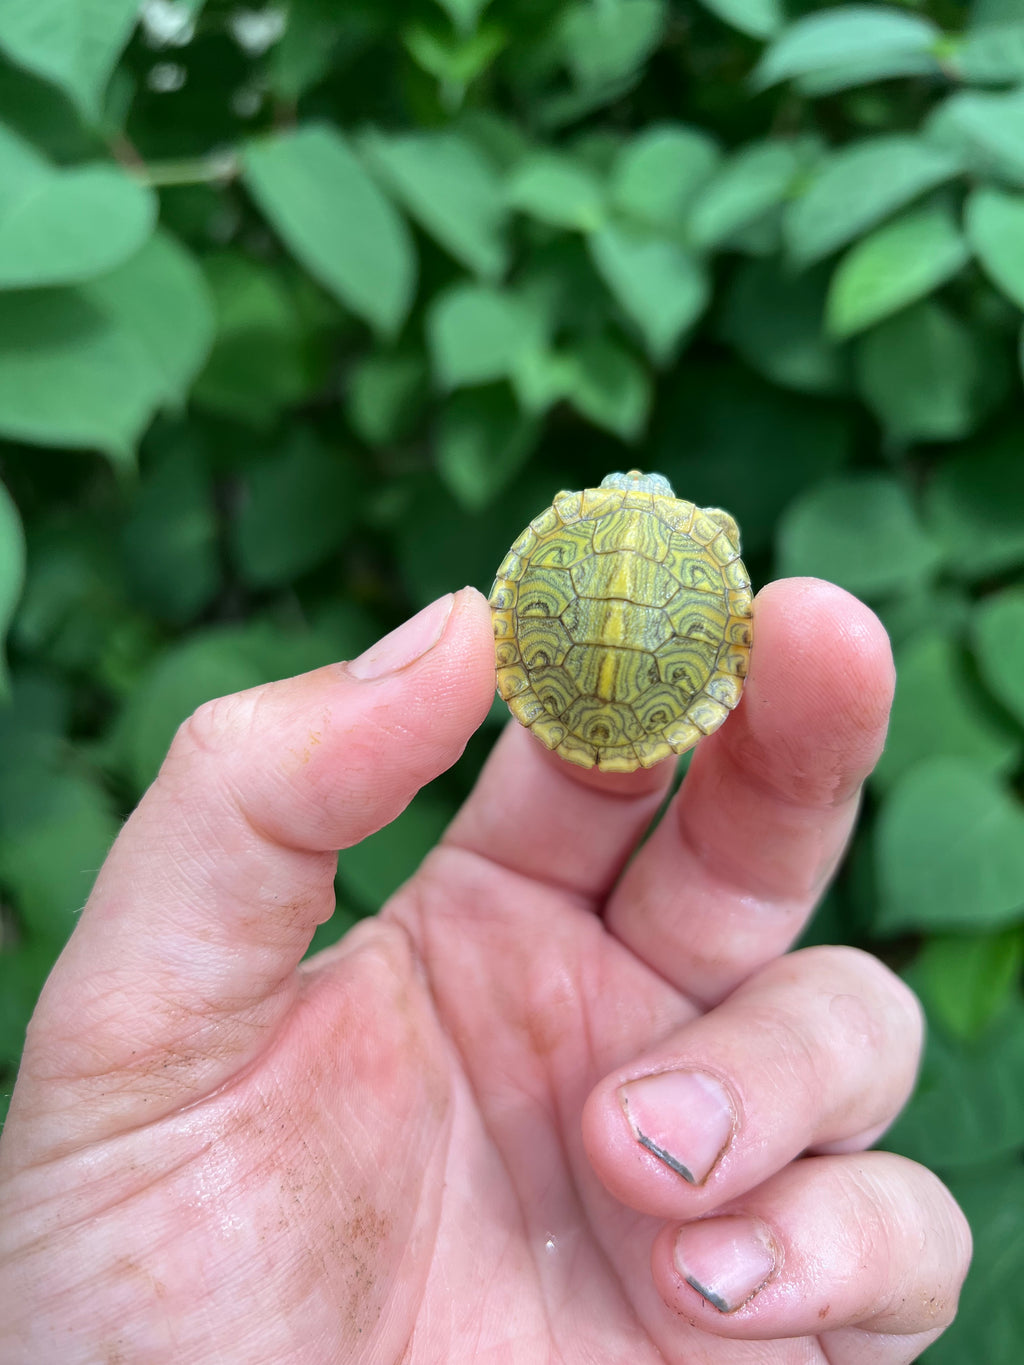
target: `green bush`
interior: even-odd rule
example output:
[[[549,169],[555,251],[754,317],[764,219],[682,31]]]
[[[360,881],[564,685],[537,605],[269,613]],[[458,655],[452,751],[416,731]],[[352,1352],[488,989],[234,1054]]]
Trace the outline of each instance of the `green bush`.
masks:
[[[177,722],[204,698],[351,654],[435,594],[468,581],[486,589],[508,542],[559,488],[595,484],[610,468],[657,468],[687,497],[735,511],[755,577],[814,572],[869,600],[891,630],[900,672],[890,745],[870,785],[851,855],[810,936],[866,944],[904,972],[924,998],[932,1029],[918,1092],[891,1144],[941,1171],[971,1215],[979,1249],[958,1323],[927,1360],[1017,1362],[1024,1325],[1018,1286],[1024,1271],[1024,1006],[1018,989],[1024,938],[1024,468],[1020,365],[1024,275],[1024,0],[783,9],[771,0],[298,0],[249,12],[212,0],[117,0],[0,5],[0,625],[9,661],[0,674],[0,1041],[8,1091],[34,997],[123,815],[150,780]],[[317,942],[336,936],[410,871],[464,794],[501,718],[497,709],[461,765],[426,791],[394,826],[340,859],[338,913]]]

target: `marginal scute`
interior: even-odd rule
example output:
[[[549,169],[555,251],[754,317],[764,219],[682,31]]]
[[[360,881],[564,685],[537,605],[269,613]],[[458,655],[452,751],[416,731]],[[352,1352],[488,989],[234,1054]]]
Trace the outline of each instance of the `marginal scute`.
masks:
[[[726,718],[730,709],[723,704],[703,694],[689,707],[687,714],[692,723],[705,735],[710,734],[719,727]]]
[[[512,545],[511,551],[521,557],[528,556],[537,544],[538,536],[532,527],[527,527]]]
[[[530,681],[525,669],[521,664],[517,662],[501,669],[498,676],[498,690],[505,701],[530,689]]]
[[[710,544],[708,548],[719,563],[728,564],[739,557],[739,549],[725,532],[720,532]]]
[[[632,472],[611,476],[604,487],[563,493],[525,529],[502,564],[492,594],[498,690],[515,717],[549,748],[574,764],[611,771],[632,771],[686,751],[721,724],[740,699],[750,651],[752,598],[747,573],[739,558],[739,533],[732,516],[718,508],[701,509],[672,495],[667,480]]]
[[[517,596],[517,592],[514,584],[506,582],[499,576],[493,585],[489,601],[493,612],[501,612],[513,609]]]
[[[497,573],[499,577],[515,583],[521,579],[523,570],[523,562],[520,556],[514,551],[510,551],[499,567]]]
[[[721,527],[719,523],[702,509],[696,509],[689,533],[691,537],[703,545],[710,545],[721,533]]]
[[[551,506],[531,521],[529,529],[533,531],[538,538],[543,538],[560,528],[562,521],[556,506]]]
[[[620,508],[625,494],[621,490],[603,489],[586,489],[581,496],[581,506],[580,515],[583,519],[592,520],[609,515]]]
[[[581,516],[583,496],[582,492],[563,492],[558,494],[554,500],[553,507],[549,510],[554,512],[558,520],[565,525],[571,525],[579,521]]]
[[[742,680],[739,676],[722,673],[718,673],[707,685],[705,689],[706,694],[731,709],[738,704],[742,691]]]

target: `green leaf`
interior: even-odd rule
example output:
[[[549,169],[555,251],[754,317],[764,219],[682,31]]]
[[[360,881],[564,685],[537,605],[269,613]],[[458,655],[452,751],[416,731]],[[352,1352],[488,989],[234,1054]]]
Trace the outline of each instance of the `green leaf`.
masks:
[[[135,790],[141,793],[154,779],[179,725],[203,702],[260,684],[269,678],[257,644],[248,628],[232,626],[198,630],[164,652],[152,664],[130,695],[120,716],[113,744],[118,757]]]
[[[909,1106],[886,1135],[885,1146],[929,1166],[939,1166],[946,1174],[976,1168],[979,1164],[1009,1154],[1024,1143],[1024,1092],[1019,1081],[1024,1061],[1024,1013],[1018,999],[978,1040],[956,1040],[937,1027],[929,1029],[917,1088]],[[916,984],[918,973],[914,970],[908,974],[911,984]],[[973,1350],[956,1362],[973,1359]],[[1014,1213],[1019,1224],[1019,1208]]]
[[[596,338],[584,342],[565,353],[563,360],[563,391],[576,410],[593,423],[626,440],[636,440],[646,424],[652,396],[649,375],[630,353],[609,338]]]
[[[919,989],[926,1007],[954,1037],[970,1041],[978,1038],[1007,1006],[1016,989],[1024,959],[1024,929],[1017,927],[990,934],[939,936],[926,941],[915,965]]]
[[[965,91],[953,95],[936,108],[926,123],[925,134],[929,141],[953,154],[973,175],[1004,180],[1016,186],[1024,186],[1024,91],[1017,90],[1007,93],[982,93]]]
[[[427,329],[434,370],[441,384],[448,388],[485,383],[510,376],[526,352],[542,346],[544,339],[543,319],[528,304],[512,294],[487,286],[468,284],[453,285],[435,300],[428,314]]]
[[[353,368],[349,376],[347,412],[351,424],[359,436],[369,445],[381,446],[396,442],[411,432],[421,412],[428,389],[428,373],[424,358],[418,354],[372,353]]]
[[[667,6],[663,0],[608,0],[600,4],[580,3],[572,5],[564,12],[560,28],[560,35],[566,62],[578,87],[594,90],[630,82],[660,43],[667,17]]]
[[[10,690],[3,645],[7,630],[20,596],[24,580],[25,544],[18,510],[2,482],[0,482],[0,705],[8,698]]]
[[[21,921],[35,934],[60,945],[74,927],[76,918],[90,891],[94,878],[120,828],[109,798],[96,783],[82,774],[29,768],[0,788],[0,824],[6,837],[0,842],[0,880],[11,892]]]
[[[970,582],[1024,563],[1024,464],[1019,433],[1012,431],[990,443],[949,456],[934,472],[925,490],[924,507],[929,534],[943,547],[945,566],[952,575]]]
[[[66,753],[65,736],[69,723],[71,704],[70,689],[66,681],[40,669],[20,669],[13,677],[9,696],[0,708],[0,801],[8,800],[7,791],[16,792],[23,772],[32,767],[54,768]]]
[[[939,46],[932,51],[902,50],[883,51],[871,56],[862,56],[836,62],[817,71],[798,77],[794,83],[796,91],[805,99],[820,98],[851,89],[897,78],[918,77],[934,81],[943,77],[943,69],[938,59]]]
[[[827,279],[819,270],[794,275],[778,258],[746,262],[737,270],[724,296],[720,331],[751,368],[776,383],[806,393],[834,393],[845,388],[846,368],[838,347],[824,334],[824,314]]]
[[[193,382],[210,353],[214,334],[213,302],[202,271],[193,256],[172,235],[158,230],[135,256],[110,273],[83,286],[82,296],[116,320],[131,336],[151,370],[161,403],[173,407],[182,405]]]
[[[252,143],[245,152],[243,174],[246,186],[293,254],[341,302],[386,338],[398,332],[412,304],[417,264],[407,226],[373,182],[340,133],[324,125],[309,124],[289,133]]]
[[[794,201],[786,215],[784,227],[788,248],[794,260],[803,265],[816,262],[860,235],[898,209],[957,174],[960,168],[955,158],[917,138],[894,133],[849,145],[822,163],[803,195]]]
[[[449,16],[453,24],[463,34],[473,33],[480,15],[490,2],[490,0],[435,0]]]
[[[752,37],[764,39],[772,37],[784,25],[784,14],[779,0],[700,0],[706,8],[732,27]]]
[[[1008,727],[989,714],[976,686],[970,685],[960,647],[948,634],[928,628],[912,636],[895,650],[897,682],[886,747],[870,779],[880,788],[888,788],[921,761],[939,754],[969,759],[978,770],[994,777],[1011,769],[1019,756],[1021,744]]]
[[[906,583],[926,578],[936,566],[939,553],[918,522],[912,504],[901,485],[886,475],[867,474],[828,480],[810,488],[791,505],[781,520],[778,533],[779,575],[814,575],[829,579],[859,595],[871,597],[902,588]]]
[[[112,269],[136,252],[152,231],[157,211],[155,196],[112,164],[100,163],[56,170],[0,123],[0,289],[35,287],[82,282]]]
[[[64,91],[89,119],[97,122],[107,81],[133,30],[139,11],[138,0],[31,0],[0,0],[0,47],[14,63],[55,84]]]
[[[505,388],[487,388],[457,393],[451,397],[442,412],[437,433],[437,462],[442,480],[461,505],[473,513],[488,506],[518,473],[535,447],[539,433],[539,423],[524,415]]]
[[[863,60],[901,59],[929,53],[941,35],[937,27],[928,20],[893,8],[852,5],[806,15],[786,28],[767,50],[753,73],[754,84],[759,90],[791,78],[823,71],[840,64]]]
[[[249,466],[241,503],[231,528],[232,554],[244,581],[258,588],[288,583],[329,556],[347,536],[353,522],[356,503],[355,475],[350,459],[324,445],[306,428],[294,429],[279,451]]]
[[[1024,1170],[1017,1152],[996,1164],[966,1167],[943,1175],[970,1223],[973,1236],[973,1263],[962,1292],[955,1321],[927,1350],[926,1365],[960,1365],[973,1359],[993,1365],[1015,1365],[1024,1335],[1024,1301],[1017,1291],[1024,1273],[1024,1228],[1018,1213],[1024,1202]],[[960,1093],[952,1087],[944,1098]],[[941,1125],[941,1113],[935,1114]]]
[[[673,486],[699,505],[717,505],[725,500],[723,490],[728,490],[728,507],[740,523],[745,553],[768,556],[780,517],[797,496],[827,475],[836,473],[850,458],[853,432],[842,408],[788,393],[733,364],[699,364],[696,359],[672,380],[657,409],[648,465],[669,477]]]
[[[153,460],[146,460],[121,538],[125,578],[134,599],[155,616],[174,625],[186,624],[210,604],[221,585],[220,556],[213,481],[190,427],[178,428]]]
[[[412,24],[403,32],[403,42],[410,55],[419,66],[438,81],[440,102],[446,110],[452,111],[462,106],[468,87],[491,66],[508,41],[507,33],[496,25],[485,24],[468,36],[441,36],[433,29],[421,24]]]
[[[333,0],[289,0],[286,29],[267,55],[267,78],[271,90],[279,99],[293,103],[323,79],[333,66],[350,65],[363,54],[374,27],[367,13],[336,5]]]
[[[507,186],[506,194],[508,205],[552,226],[592,232],[604,222],[606,215],[606,197],[604,187],[588,167],[565,156],[550,152],[537,152],[529,155],[517,165]]]
[[[699,192],[688,220],[688,239],[699,248],[716,248],[755,223],[787,199],[804,163],[799,144],[773,140],[746,145],[728,159]]]
[[[1024,22],[1018,21],[987,25],[964,34],[958,50],[953,56],[952,61],[962,81],[968,84],[1015,84],[1024,81]]]
[[[899,648],[919,633],[935,631],[961,639],[966,631],[973,605],[962,588],[954,585],[934,582],[909,584],[896,595],[879,601],[877,610],[894,646]]]
[[[130,461],[137,441],[160,405],[180,404],[209,347],[211,324],[208,296],[194,261],[172,238],[158,233],[131,259],[111,273],[78,288],[11,292],[0,307],[0,432],[29,443],[99,449],[116,461]]]
[[[671,359],[683,334],[697,319],[707,305],[710,289],[704,268],[692,253],[672,240],[621,226],[609,225],[589,237],[588,244],[595,266],[622,308],[639,329],[648,350],[656,361],[663,364]]]
[[[127,591],[119,572],[115,525],[94,506],[89,517],[70,520],[59,516],[31,529],[25,586],[12,631],[22,655],[67,673],[109,683],[111,657],[119,653],[139,622],[126,601]]]
[[[979,667],[984,680],[992,692],[1020,723],[1024,725],[1024,589],[1012,588],[985,599],[978,607],[974,621],[974,637]]]
[[[987,273],[1005,295],[1020,307],[1024,307],[1024,195],[1012,195],[991,187],[978,187],[969,197],[966,208],[965,223],[968,241]]]
[[[472,141],[458,133],[432,132],[386,138],[378,134],[366,138],[363,145],[374,167],[379,170],[402,203],[432,237],[466,267],[485,278],[497,278],[506,271],[508,251],[504,235],[506,207],[498,174]]]
[[[85,127],[78,111],[67,97],[62,95],[53,85],[27,71],[0,59],[0,121],[8,131],[26,139],[34,149],[45,149],[46,156],[55,164],[67,166],[95,157],[98,151],[94,135]]]
[[[714,172],[721,157],[717,145],[707,134],[682,124],[662,124],[647,128],[622,148],[612,166],[609,187],[612,202],[621,214],[646,227],[663,230],[667,234],[681,235],[686,214],[694,198]]]
[[[107,311],[76,289],[15,292],[6,296],[0,312],[0,434],[33,444],[99,449],[117,462],[130,462],[138,439],[163,396],[163,385],[135,336]]]
[[[883,321],[864,336],[856,350],[856,371],[860,392],[895,443],[960,440],[977,426],[986,393],[985,349],[978,336],[938,302],[926,299]]]
[[[950,213],[937,205],[915,210],[886,225],[859,242],[843,257],[833,277],[826,308],[827,325],[832,334],[844,338],[863,330],[918,299],[931,293],[963,268],[969,258],[969,250]]]
[[[212,351],[195,387],[195,399],[201,406],[257,428],[268,427],[285,407],[301,399],[311,390],[317,378],[307,353],[307,341],[294,295],[271,264],[258,264],[237,251],[213,254],[204,261],[205,280],[213,301],[216,333]]]
[[[981,767],[964,759],[937,756],[915,765],[891,790],[878,818],[875,843],[880,896],[876,923],[880,932],[955,930],[976,931],[1001,928],[1024,917],[1024,811],[1013,797]]]
[[[58,946],[51,942],[34,940],[13,950],[0,951],[0,1065],[16,1069],[19,1063],[27,1027],[43,985],[53,966]],[[4,1119],[0,1113],[0,1124]]]

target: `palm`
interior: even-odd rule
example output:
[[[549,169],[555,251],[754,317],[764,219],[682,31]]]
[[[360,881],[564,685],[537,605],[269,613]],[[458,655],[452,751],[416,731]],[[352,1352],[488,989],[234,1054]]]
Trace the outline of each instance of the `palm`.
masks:
[[[99,1243],[92,1220],[78,1230],[76,1264],[148,1267],[132,1286],[140,1304],[116,1303],[97,1340],[110,1342],[161,1285],[163,1311],[175,1319],[178,1359],[230,1359],[259,1323],[260,1346],[271,1360],[430,1361],[524,1360],[661,1359],[655,1347],[670,1315],[650,1289],[648,1263],[655,1222],[632,1214],[603,1192],[581,1148],[579,1111],[599,1077],[693,1013],[691,1007],[609,936],[590,914],[542,886],[525,893],[518,880],[454,850],[441,850],[382,918],[304,970],[304,986],[258,1064],[194,1111],[170,1114],[151,1131],[99,1144],[87,1154],[108,1211]],[[67,1309],[88,1310],[91,1281],[61,1289]],[[430,982],[421,982],[403,925],[425,954]],[[515,1323],[515,1355],[506,1357],[509,1323]],[[490,914],[478,914],[485,882]],[[80,1156],[66,1170],[74,1183]]]
[[[461,689],[438,721],[439,681],[420,680],[402,718],[406,737],[431,724],[438,733],[383,763],[352,752],[352,734],[379,735],[386,694],[352,683],[350,710],[368,701],[363,725],[333,725],[324,698],[339,682],[328,670],[254,700],[236,730],[244,741],[258,718],[284,760],[268,769],[257,736],[231,773],[216,709],[187,734],[105,865],[88,911],[43,996],[13,1105],[0,1187],[8,1212],[0,1253],[10,1359],[146,1362],[579,1362],[900,1361],[936,1333],[956,1289],[892,1320],[876,1300],[909,1256],[848,1246],[835,1227],[817,1233],[839,1246],[832,1284],[800,1243],[800,1228],[847,1197],[852,1179],[842,1157],[824,1157],[811,1177],[795,1171],[801,1149],[860,1151],[898,1105],[913,1074],[913,1020],[905,995],[876,965],[829,954],[794,968],[778,955],[797,933],[851,826],[858,782],[876,752],[889,682],[881,655],[855,665],[844,696],[801,709],[807,763],[796,749],[776,800],[767,792],[770,753],[756,726],[779,731],[786,717],[757,709],[795,651],[766,604],[760,620],[764,684],[751,677],[752,706],[699,751],[684,791],[623,875],[623,868],[663,798],[666,772],[605,779],[569,774],[515,727],[504,736],[471,800],[412,883],[335,948],[296,968],[315,923],[330,911],[332,848],[393,816],[419,783],[449,762],[488,701],[491,663],[486,614],[471,597],[457,642],[428,656],[442,684],[460,659]],[[728,1075],[743,1117],[706,1181],[691,1186],[633,1141],[617,1098],[619,1084],[669,1069]],[[785,1273],[737,1313],[718,1313],[671,1268],[673,1227],[725,1209],[721,1225],[742,1223],[735,1203],[787,1230]],[[912,1259],[925,1287],[956,1278],[956,1214],[927,1229],[937,1265]],[[910,1240],[932,1188],[900,1171],[888,1196]],[[787,1050],[806,1024],[799,1065],[838,1075],[845,1047],[854,1080],[813,1089]],[[196,765],[213,764],[210,796],[192,813]],[[813,1014],[837,1003],[828,1040]],[[822,743],[844,706],[841,745]],[[886,1285],[862,1287],[879,1264]],[[916,1282],[900,1303],[922,1302]],[[855,1079],[868,1063],[881,1079]],[[343,752],[351,780],[337,782]]]

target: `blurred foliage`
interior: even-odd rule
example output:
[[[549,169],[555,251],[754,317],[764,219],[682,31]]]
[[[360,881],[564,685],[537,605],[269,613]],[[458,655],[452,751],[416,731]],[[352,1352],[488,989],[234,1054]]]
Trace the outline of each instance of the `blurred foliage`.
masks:
[[[353,654],[432,596],[468,581],[486,589],[508,542],[559,488],[593,485],[612,467],[658,468],[684,496],[737,513],[755,578],[804,572],[832,578],[873,604],[891,631],[900,673],[890,744],[870,786],[851,858],[808,936],[866,944],[906,973],[924,1000],[932,1028],[918,1093],[891,1141],[945,1175],[973,1218],[979,1251],[958,1324],[926,1356],[931,1363],[1017,1361],[1021,1337],[1024,1021],[1019,972],[1024,945],[1024,425],[1020,376],[1024,298],[1024,0],[930,0],[819,7],[801,0],[605,0],[303,0],[243,8],[217,0],[55,0],[0,6],[0,626],[7,645],[0,676],[0,1046],[8,1091],[33,1000],[124,814],[151,779],[176,725],[201,699]],[[396,824],[339,860],[339,913],[316,937],[327,943],[408,875],[465,793],[501,718],[497,707],[463,763],[428,789]]]

